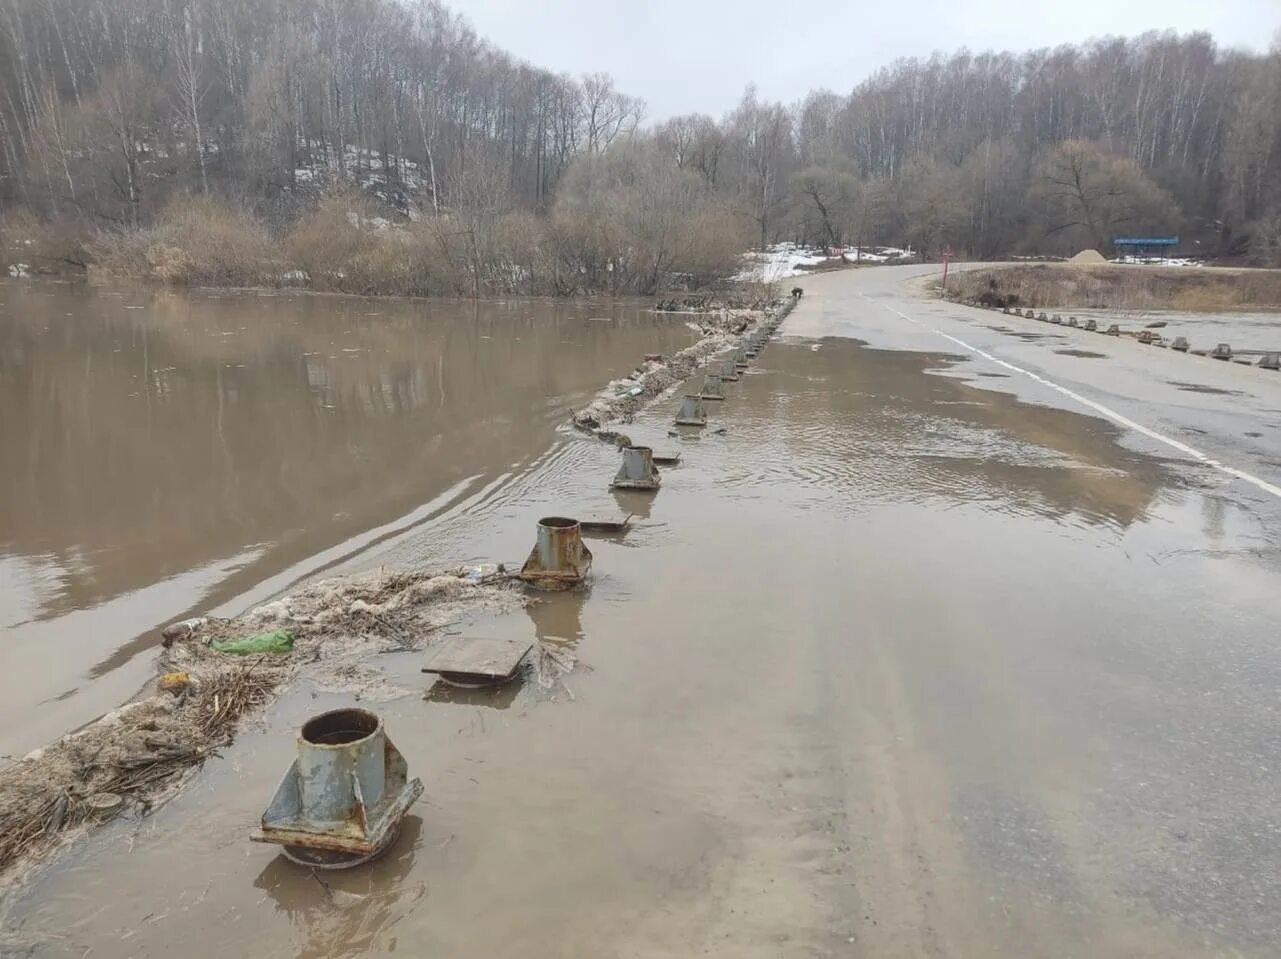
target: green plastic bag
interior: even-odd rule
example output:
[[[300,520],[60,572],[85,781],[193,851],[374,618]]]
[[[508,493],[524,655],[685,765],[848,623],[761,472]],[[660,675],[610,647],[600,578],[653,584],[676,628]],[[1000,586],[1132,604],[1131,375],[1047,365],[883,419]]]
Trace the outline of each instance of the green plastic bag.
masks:
[[[293,647],[294,638],[292,633],[287,630],[275,630],[238,638],[211,642],[210,647],[218,652],[232,654],[277,653],[289,653]]]

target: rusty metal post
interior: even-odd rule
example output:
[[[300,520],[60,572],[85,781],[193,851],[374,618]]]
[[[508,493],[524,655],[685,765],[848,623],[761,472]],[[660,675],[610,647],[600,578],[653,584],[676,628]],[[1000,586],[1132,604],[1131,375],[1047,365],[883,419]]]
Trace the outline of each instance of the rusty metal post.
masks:
[[[657,490],[661,482],[659,472],[653,462],[652,448],[643,446],[631,446],[623,448],[623,458],[619,470],[611,484],[612,489]]]
[[[541,589],[564,590],[582,583],[590,571],[593,557],[590,551],[582,542],[580,525],[576,519],[561,517],[547,517],[539,520],[536,544],[521,571],[520,578],[528,584]]]
[[[387,737],[381,720],[375,713],[350,707],[320,714],[304,724],[297,739],[297,755],[251,838],[255,841],[280,844],[287,858],[312,868],[345,868],[363,863],[382,853],[394,840],[406,811],[424,790],[420,779],[408,780],[406,761]]]
[[[707,420],[701,397],[697,394],[685,394],[682,398],[681,405],[675,417],[675,424],[686,426],[706,426]]]

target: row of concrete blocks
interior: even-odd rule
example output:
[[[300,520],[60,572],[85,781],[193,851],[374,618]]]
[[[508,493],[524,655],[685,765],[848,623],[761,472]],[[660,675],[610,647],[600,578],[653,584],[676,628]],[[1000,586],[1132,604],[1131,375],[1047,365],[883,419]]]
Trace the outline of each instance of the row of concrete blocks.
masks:
[[[1191,350],[1188,338],[1180,336],[1167,343],[1163,337],[1151,330],[1144,329],[1137,334],[1137,341],[1142,344],[1153,345],[1195,355],[1207,355],[1217,360],[1228,361],[1234,359],[1230,343],[1218,343],[1211,352]],[[1119,324],[1112,324],[1105,330],[1100,330],[1095,319],[1087,319],[1082,326],[1076,316],[1069,316],[1066,321],[1061,314],[1048,315],[1044,312],[1037,314],[1030,308],[1022,312],[1005,307],[1002,312],[1007,315],[1019,315],[1044,322],[1087,330],[1093,332],[1102,332],[1106,335],[1121,336]],[[1281,370],[1281,352],[1265,352],[1260,357],[1257,364],[1261,368],[1271,370]],[[1243,362],[1248,365],[1250,361],[1238,358],[1237,362]]]

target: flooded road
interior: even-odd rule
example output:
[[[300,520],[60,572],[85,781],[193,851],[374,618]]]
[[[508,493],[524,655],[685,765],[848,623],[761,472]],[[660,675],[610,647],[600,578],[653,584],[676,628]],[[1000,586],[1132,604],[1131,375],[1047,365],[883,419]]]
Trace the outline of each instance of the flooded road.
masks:
[[[305,296],[95,289],[77,285],[0,284],[0,656],[0,754],[19,755],[121,703],[150,675],[155,626],[220,607],[238,612],[247,602],[447,511],[544,457],[557,441],[553,428],[611,377],[629,369],[644,353],[683,347],[695,337],[680,319],[657,317],[641,302],[408,302]]]
[[[1147,957],[1272,956],[1281,937],[1281,722],[1275,702],[1281,667],[1274,622],[1281,553],[1277,497],[1221,468],[1276,482],[1281,444],[1264,411],[1280,408],[1273,382],[1190,358],[1177,375],[1110,340],[1041,339],[1034,325],[996,332],[992,315],[917,298],[908,267],[814,277],[786,332],[710,412],[709,429],[668,435],[673,402],[659,402],[627,429],[634,441],[684,454],[655,496],[607,492],[618,458],[605,444],[565,435],[530,469],[338,566],[426,563],[459,553],[513,561],[528,551],[538,516],[637,513],[642,522],[624,539],[593,541],[595,578],[589,591],[551,596],[522,614],[458,623],[458,633],[556,641],[576,651],[581,666],[552,689],[531,681],[497,695],[429,692],[417,656],[385,656],[388,673],[424,692],[375,706],[427,792],[390,855],[365,869],[319,877],[245,840],[293,755],[292,733],[307,715],[351,700],[296,687],[173,802],[149,818],[111,823],[0,908],[10,945],[40,956],[360,956],[871,956]],[[1077,402],[1056,385],[1165,436],[1194,438],[1224,458],[1212,466]],[[1236,396],[1190,392],[1166,384],[1179,379],[1234,389]],[[1105,359],[1061,354],[1081,346]]]

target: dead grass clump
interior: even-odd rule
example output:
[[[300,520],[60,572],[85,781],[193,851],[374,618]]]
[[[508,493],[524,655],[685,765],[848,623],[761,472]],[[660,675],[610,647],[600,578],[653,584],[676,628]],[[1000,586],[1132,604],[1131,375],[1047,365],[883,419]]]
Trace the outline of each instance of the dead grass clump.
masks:
[[[470,259],[462,241],[465,232],[447,216],[411,223],[393,223],[380,216],[372,203],[358,195],[343,192],[323,200],[311,213],[301,219],[284,240],[286,255],[295,266],[306,273],[315,288],[355,294],[417,296],[471,292],[465,261]]]
[[[1222,270],[1210,268],[1163,268],[1116,265],[1082,266],[1041,264],[965,271],[954,274],[947,291],[948,298],[991,306],[1110,309],[1131,311],[1158,310],[1213,312],[1236,310],[1281,310],[1281,271]]]
[[[369,206],[357,197],[341,194],[326,198],[315,209],[300,220],[285,238],[284,251],[290,263],[310,276],[313,285],[321,289],[348,290],[350,266],[357,258],[368,257],[378,242],[371,232],[361,228],[360,223],[369,213]]]
[[[379,574],[319,582],[234,619],[196,620],[175,631],[157,661],[160,673],[167,674],[156,695],[129,704],[0,771],[0,877],[6,877],[97,821],[131,810],[144,813],[179,789],[188,774],[232,740],[245,717],[266,705],[279,687],[305,668],[321,689],[362,692],[388,684],[384,675],[363,661],[378,652],[423,648],[439,628],[464,609],[505,609],[520,600],[506,573],[499,567],[483,575],[467,575],[464,570]],[[246,636],[271,628],[287,628],[294,636],[293,652],[242,658],[213,650],[212,640]],[[116,805],[104,814],[98,804],[106,798]]]
[[[187,684],[122,708],[5,770],[0,777],[0,873],[53,845],[61,835],[99,817],[103,800],[146,809],[218,748],[229,743],[243,715],[267,702],[286,670],[264,657],[251,664],[233,663],[191,679]]]
[[[169,200],[152,225],[138,230],[121,230],[101,234],[88,247],[95,269],[111,275],[142,281],[195,286],[240,286],[271,285],[281,273],[281,263],[265,227],[245,212],[212,197],[179,194]]]

